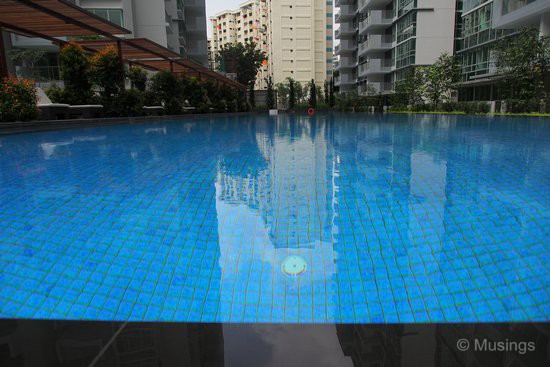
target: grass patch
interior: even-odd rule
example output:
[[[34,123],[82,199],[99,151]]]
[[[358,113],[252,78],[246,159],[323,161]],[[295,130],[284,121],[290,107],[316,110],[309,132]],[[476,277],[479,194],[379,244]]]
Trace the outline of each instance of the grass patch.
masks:
[[[493,116],[516,117],[550,117],[550,113],[486,113],[488,114],[482,113],[468,114],[462,111],[449,111],[451,112],[443,111],[415,111],[399,110],[394,111],[388,111],[388,113],[403,114],[421,114],[444,115],[462,115],[485,116]]]

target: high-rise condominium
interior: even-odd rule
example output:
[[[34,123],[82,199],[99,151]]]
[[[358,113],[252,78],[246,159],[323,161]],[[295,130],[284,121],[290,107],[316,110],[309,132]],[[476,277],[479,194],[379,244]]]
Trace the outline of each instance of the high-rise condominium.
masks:
[[[268,15],[267,0],[252,0],[240,4],[239,8],[235,10],[228,10],[221,12],[210,18],[212,30],[212,35],[210,40],[211,56],[213,69],[217,69],[216,56],[223,46],[239,42],[244,44],[248,42],[254,43],[258,49],[262,51],[268,56],[269,52],[267,34]],[[266,62],[261,68],[256,78],[255,89],[266,89],[266,79],[268,75],[268,66]]]
[[[208,65],[206,28],[205,0],[74,0],[75,4],[126,28],[132,32],[131,37],[139,38],[143,37],[148,38],[184,56],[194,60],[206,66]]]
[[[332,75],[333,19],[333,7],[332,0],[267,0],[269,7],[269,23],[268,27],[270,55],[269,59],[270,71],[276,84],[290,77],[303,84],[308,83],[313,79],[317,85],[322,85]]]
[[[262,50],[266,53],[268,62],[262,68],[257,78],[256,88],[265,89],[267,76],[271,75],[274,83],[283,82],[286,78],[290,77],[303,84],[308,83],[313,79],[317,85],[323,85],[332,72],[332,0],[327,0],[253,0],[241,4],[239,9],[232,11],[224,11],[211,18],[212,26],[212,49],[215,54],[223,45],[239,42],[253,41]]]
[[[442,53],[452,54],[454,50],[456,10],[456,0],[336,0],[336,7],[340,7],[335,21],[340,24],[335,37],[341,40],[336,50],[340,60],[337,65],[338,75],[335,79],[335,84],[343,92],[356,91],[361,94],[378,93],[391,93],[394,81],[402,79],[409,67],[433,64]]]

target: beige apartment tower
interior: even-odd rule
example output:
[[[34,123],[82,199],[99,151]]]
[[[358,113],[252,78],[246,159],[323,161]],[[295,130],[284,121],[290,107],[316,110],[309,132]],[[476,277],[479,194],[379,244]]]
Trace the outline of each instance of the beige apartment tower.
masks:
[[[269,48],[269,64],[274,83],[279,83],[290,77],[304,84],[314,79],[316,84],[322,86],[332,73],[333,21],[332,0],[267,0],[270,9],[268,30]]]

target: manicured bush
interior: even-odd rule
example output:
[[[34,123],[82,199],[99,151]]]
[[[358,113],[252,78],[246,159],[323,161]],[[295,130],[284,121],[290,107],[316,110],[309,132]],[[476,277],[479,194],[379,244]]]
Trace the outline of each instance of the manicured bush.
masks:
[[[62,48],[60,52],[61,70],[61,76],[64,82],[63,102],[70,104],[87,104],[91,102],[93,95],[92,88],[92,84],[90,80],[90,61],[83,48],[78,44],[74,42],[70,42]]]
[[[5,78],[0,83],[0,121],[26,121],[34,119],[38,116],[37,103],[37,96],[34,82],[30,80],[13,78]]]

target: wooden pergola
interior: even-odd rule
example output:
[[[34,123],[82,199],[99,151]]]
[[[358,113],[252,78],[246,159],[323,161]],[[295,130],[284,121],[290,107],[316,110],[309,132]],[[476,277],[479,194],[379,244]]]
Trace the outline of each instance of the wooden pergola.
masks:
[[[212,80],[217,85],[224,84],[231,87],[246,90],[246,86],[225,77],[199,64],[188,59],[184,59],[178,54],[146,38],[137,38],[133,39],[125,39],[120,42],[106,39],[102,40],[85,40],[77,41],[83,48],[93,51],[98,51],[107,47],[118,47],[120,57],[130,65],[134,64],[152,70],[168,70],[174,73],[198,78],[204,80]]]
[[[200,78],[213,80],[217,85],[221,83],[242,90],[246,90],[246,86],[231,80],[197,63],[183,58],[178,54],[146,38],[128,39],[120,37],[132,32],[64,0],[0,0],[0,77],[8,76],[8,69],[2,31],[14,33],[29,37],[43,38],[61,46],[67,42],[57,37],[84,36],[103,36],[102,40],[77,41],[88,51],[95,52],[107,46],[115,46],[120,57],[125,61],[155,70],[169,70],[175,73],[182,73]]]

